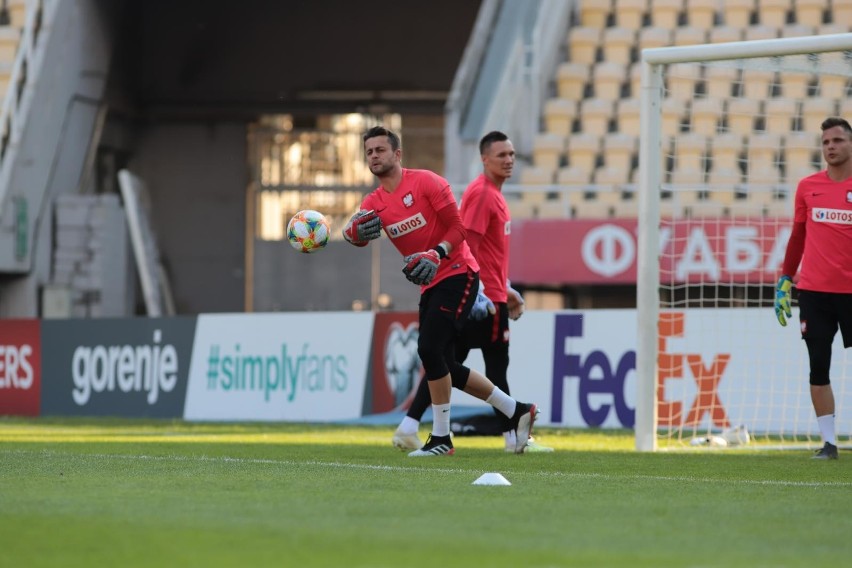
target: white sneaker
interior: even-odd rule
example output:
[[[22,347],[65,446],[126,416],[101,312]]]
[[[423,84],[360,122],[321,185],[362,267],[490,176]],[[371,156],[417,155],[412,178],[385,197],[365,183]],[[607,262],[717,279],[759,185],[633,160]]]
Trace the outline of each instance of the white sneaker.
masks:
[[[394,434],[392,440],[392,445],[396,448],[403,451],[417,450],[425,446],[416,433],[410,434],[404,433],[397,429]]]
[[[541,445],[542,444],[537,443],[533,437],[530,437],[526,445],[523,450],[523,453],[547,453],[554,452],[554,448]]]

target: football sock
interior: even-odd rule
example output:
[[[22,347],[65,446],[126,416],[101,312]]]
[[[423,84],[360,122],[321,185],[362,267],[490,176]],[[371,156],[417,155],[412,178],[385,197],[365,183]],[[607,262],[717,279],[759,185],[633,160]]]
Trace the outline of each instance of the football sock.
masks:
[[[486,400],[486,402],[511,419],[515,413],[516,405],[516,401],[497,387],[495,385],[495,388]]]
[[[448,436],[450,433],[450,403],[446,404],[432,404],[433,418],[432,436]]]
[[[408,416],[405,416],[397,429],[401,433],[407,435],[417,434],[419,429],[419,421],[416,420]]]
[[[837,445],[835,431],[835,417],[833,413],[832,415],[826,415],[817,417],[818,424],[824,441],[836,446]]]

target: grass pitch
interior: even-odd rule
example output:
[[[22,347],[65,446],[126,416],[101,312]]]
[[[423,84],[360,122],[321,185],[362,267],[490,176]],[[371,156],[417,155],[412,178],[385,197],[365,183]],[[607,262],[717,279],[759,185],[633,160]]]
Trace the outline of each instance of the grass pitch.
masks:
[[[12,567],[170,566],[193,567],[239,566],[333,567],[664,566],[840,566],[852,556],[852,455],[841,451],[840,461],[810,461],[810,451],[772,452],[737,449],[642,454],[634,452],[631,432],[541,430],[539,440],[558,449],[554,454],[506,455],[499,438],[457,438],[455,457],[411,459],[389,446],[392,428],[253,424],[192,424],[160,421],[8,419],[0,419],[0,565]],[[509,487],[473,486],[472,482],[484,472],[499,472],[513,484]]]

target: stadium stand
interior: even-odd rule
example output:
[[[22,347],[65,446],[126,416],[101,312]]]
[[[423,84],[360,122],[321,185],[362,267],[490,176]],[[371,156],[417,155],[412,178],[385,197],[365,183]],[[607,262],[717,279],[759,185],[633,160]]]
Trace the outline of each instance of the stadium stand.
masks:
[[[568,200],[573,216],[599,217],[636,214],[631,192],[638,162],[635,145],[639,132],[641,69],[638,58],[643,49],[676,45],[691,45],[839,33],[852,31],[852,0],[605,0],[601,2],[579,0],[573,26],[567,31],[566,58],[558,67],[554,83],[555,96],[544,104],[541,129],[562,139],[561,159],[555,137],[537,142],[535,166],[527,175],[556,185],[594,184],[596,191],[571,192]],[[825,116],[852,113],[852,86],[846,76],[802,73],[781,73],[772,68],[748,70],[748,81],[741,81],[742,72],[733,65],[672,64],[663,75],[667,91],[662,107],[662,135],[672,143],[670,181],[690,186],[704,184],[703,189],[687,190],[663,202],[663,211],[687,212],[688,204],[702,201],[701,214],[729,214],[732,203],[721,203],[721,209],[705,207],[715,196],[712,185],[790,183],[819,167],[818,142],[814,135]],[[778,202],[778,192],[763,192],[760,198],[767,207],[787,206]],[[759,197],[743,192],[744,203]],[[808,59],[802,55],[801,69],[807,71]]]

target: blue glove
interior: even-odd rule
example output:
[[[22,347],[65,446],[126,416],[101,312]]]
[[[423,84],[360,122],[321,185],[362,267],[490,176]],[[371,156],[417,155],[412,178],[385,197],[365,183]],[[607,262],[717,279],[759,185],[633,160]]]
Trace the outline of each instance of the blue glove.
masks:
[[[481,283],[480,283],[476,298],[475,298],[473,306],[469,315],[469,319],[480,321],[496,313],[496,309],[492,301],[484,294],[484,288]]]
[[[782,326],[787,326],[787,318],[791,318],[792,314],[791,309],[791,293],[792,281],[789,276],[783,275],[779,280],[776,287],[774,306],[776,317]]]
[[[374,211],[361,210],[354,214],[343,230],[344,238],[353,245],[361,247],[366,245],[369,241],[380,237],[382,227],[381,220]]]
[[[410,282],[420,285],[428,285],[432,280],[436,274],[441,261],[438,251],[434,249],[409,255],[404,258],[405,265],[403,269],[403,273]]]

